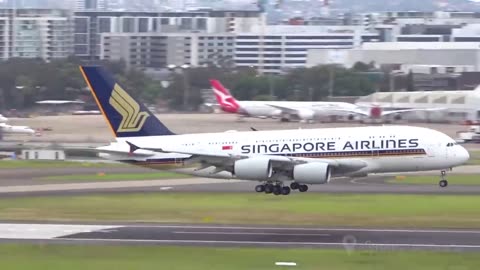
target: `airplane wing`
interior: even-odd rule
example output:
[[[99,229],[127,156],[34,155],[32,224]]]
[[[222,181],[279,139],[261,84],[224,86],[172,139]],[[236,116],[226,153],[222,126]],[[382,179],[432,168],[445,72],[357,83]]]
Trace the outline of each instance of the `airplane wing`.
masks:
[[[385,116],[393,114],[410,112],[423,111],[441,111],[446,109],[444,108],[419,108],[415,109],[406,109],[396,110],[382,111],[382,116]]]
[[[87,151],[92,151],[90,152],[109,154],[134,157],[142,158],[154,156],[155,154],[154,152],[149,150],[139,149],[138,150],[133,152],[131,151],[120,149],[112,148],[111,145],[107,145],[109,146],[105,146],[93,148],[84,148],[80,150]]]
[[[270,104],[265,104],[267,105],[280,110],[286,112],[290,114],[298,114],[299,110],[296,109],[283,106],[274,105]]]
[[[357,114],[365,116],[369,116],[369,112],[367,111],[351,109],[345,109],[334,107],[313,107],[308,110],[310,110],[320,112],[324,111],[335,112],[348,113]],[[281,110],[287,112],[291,114],[298,114],[300,110],[296,109],[282,106],[267,104],[267,105]]]
[[[333,112],[345,113],[356,114],[364,116],[370,116],[369,111],[367,111],[356,109],[351,109],[333,108],[324,108],[323,110],[327,110]],[[318,108],[315,110],[319,110]],[[323,109],[319,109],[321,110]]]
[[[127,141],[134,153],[137,150],[144,150],[165,153],[172,153],[189,155],[192,157],[186,162],[195,163],[201,163],[202,167],[215,166],[221,169],[226,170],[232,167],[237,160],[259,157],[267,157],[271,160],[273,168],[278,171],[282,171],[287,172],[292,170],[295,165],[314,162],[318,162],[327,163],[334,168],[335,172],[348,173],[357,171],[367,166],[366,162],[356,159],[323,159],[313,158],[293,157],[269,155],[236,155],[228,153],[201,151],[188,151],[175,149],[142,147],[133,144]]]

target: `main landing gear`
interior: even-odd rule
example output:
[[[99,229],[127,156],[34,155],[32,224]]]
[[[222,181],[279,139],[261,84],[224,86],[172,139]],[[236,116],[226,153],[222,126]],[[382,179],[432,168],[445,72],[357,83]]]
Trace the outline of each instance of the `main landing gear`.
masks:
[[[447,187],[448,186],[448,182],[445,177],[446,175],[446,171],[442,170],[444,171],[441,171],[441,180],[439,182],[439,186],[443,188]]]
[[[282,183],[273,183],[267,182],[269,183],[258,185],[254,188],[256,192],[261,193],[263,192],[267,194],[282,195],[289,195],[291,192],[291,190],[298,190],[301,192],[305,192],[308,190],[308,186],[306,185],[295,183],[296,182],[291,183],[290,187],[286,186],[285,185],[284,187]]]
[[[297,182],[292,182],[290,185],[291,189],[294,190],[298,190],[303,193],[304,192],[308,191],[308,186],[303,184],[295,183]]]

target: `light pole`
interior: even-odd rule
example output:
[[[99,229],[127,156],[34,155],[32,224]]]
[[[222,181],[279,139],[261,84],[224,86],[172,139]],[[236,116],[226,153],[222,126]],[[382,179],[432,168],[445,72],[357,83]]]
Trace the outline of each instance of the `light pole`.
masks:
[[[176,66],[178,65],[170,64],[172,65],[168,65],[168,69],[173,70],[180,70],[182,75],[184,87],[183,85],[183,108],[186,110],[188,107],[189,96],[190,92],[188,80],[188,74],[186,70],[191,67],[187,64],[184,64],[180,66]]]

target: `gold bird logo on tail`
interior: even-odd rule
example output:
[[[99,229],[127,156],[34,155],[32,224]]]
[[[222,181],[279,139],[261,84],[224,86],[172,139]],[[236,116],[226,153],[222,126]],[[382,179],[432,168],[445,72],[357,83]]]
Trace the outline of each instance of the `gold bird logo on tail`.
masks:
[[[150,115],[146,112],[140,112],[140,105],[124,90],[116,83],[109,100],[110,105],[122,116],[122,121],[118,127],[117,132],[136,132],[140,130],[143,126],[146,120]]]

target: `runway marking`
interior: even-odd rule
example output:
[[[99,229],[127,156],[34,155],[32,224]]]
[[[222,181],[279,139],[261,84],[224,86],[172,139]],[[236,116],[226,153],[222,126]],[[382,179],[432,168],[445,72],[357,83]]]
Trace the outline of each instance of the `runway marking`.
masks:
[[[295,266],[298,265],[294,262],[276,262],[275,265],[280,266]]]
[[[23,185],[19,186],[5,186],[0,189],[0,194],[12,193],[35,192],[60,191],[89,190],[93,189],[104,190],[120,188],[139,188],[152,187],[167,186],[171,187],[176,186],[194,185],[213,184],[233,183],[238,182],[242,182],[242,180],[231,180],[207,178],[187,178],[183,179],[175,179],[153,180],[131,181],[100,182],[82,183],[56,184]]]
[[[284,236],[330,236],[330,234],[306,234],[286,233],[277,233],[249,232],[210,232],[200,231],[196,232],[182,231],[175,231],[172,233],[177,234],[198,234],[219,235],[257,235]]]
[[[88,242],[107,242],[140,243],[174,244],[220,244],[243,245],[275,245],[284,246],[293,245],[316,246],[349,246],[349,248],[354,247],[396,247],[419,248],[473,248],[480,249],[480,245],[459,245],[451,244],[453,245],[433,244],[409,244],[377,243],[352,243],[346,244],[339,242],[335,243],[329,242],[277,242],[245,241],[235,241],[195,240],[177,240],[133,239],[110,239],[78,238],[56,238],[55,240],[60,240],[75,241],[79,242],[83,241]]]
[[[53,224],[10,224],[6,223],[4,224],[0,224],[0,239],[51,239],[79,233],[87,233],[96,231],[104,229],[112,229],[117,227],[115,226],[87,225],[75,225]]]
[[[373,229],[365,228],[307,228],[301,227],[297,228],[293,227],[253,227],[245,226],[247,227],[237,226],[211,226],[171,225],[124,225],[125,227],[142,228],[169,228],[192,229],[216,229],[214,230],[222,229],[226,230],[229,229],[233,230],[237,229],[244,230],[284,230],[313,231],[332,231],[355,232],[377,232],[420,233],[443,233],[466,234],[480,234],[480,230],[456,230],[440,229],[436,230],[432,229],[379,229],[371,228]]]

